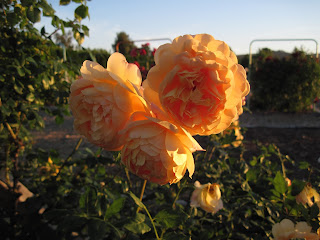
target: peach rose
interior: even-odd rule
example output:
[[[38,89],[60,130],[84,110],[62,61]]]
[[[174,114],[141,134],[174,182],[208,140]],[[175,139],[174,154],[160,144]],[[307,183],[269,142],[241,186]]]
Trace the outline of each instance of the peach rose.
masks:
[[[272,233],[275,239],[276,240],[283,240],[298,239],[315,240],[319,240],[319,236],[315,233],[311,232],[312,228],[305,222],[299,222],[295,225],[291,220],[287,219],[283,219],[280,223],[276,223],[272,228]]]
[[[133,114],[129,123],[121,133],[126,141],[121,152],[122,163],[134,174],[142,178],[162,185],[168,183],[172,184],[178,182],[184,175],[188,168],[189,177],[193,176],[194,168],[194,161],[192,153],[197,150],[202,150],[199,144],[193,139],[191,135],[179,127],[167,121],[157,119],[149,116],[144,113],[138,112]]]
[[[291,220],[287,219],[283,219],[280,223],[276,223],[272,228],[272,233],[275,239],[276,240],[290,240],[293,236],[295,232],[295,226],[293,222]]]
[[[203,185],[202,186],[198,180],[194,184],[196,188],[193,192],[191,197],[190,204],[193,207],[200,207],[204,210],[213,214],[223,208],[223,203],[221,199],[221,194],[219,185],[214,183],[215,184],[208,183]]]
[[[200,34],[195,36],[185,35],[177,38],[170,44],[165,44],[159,47],[155,54],[155,61],[156,65],[149,71],[147,78],[143,83],[145,97],[148,101],[158,105],[164,109],[175,121],[193,135],[199,134],[204,135],[217,134],[225,129],[243,113],[242,100],[249,92],[249,84],[246,78],[246,73],[243,67],[238,64],[237,58],[226,43],[215,39],[211,36],[207,34]]]
[[[311,184],[308,183],[304,188],[296,197],[296,202],[301,204],[304,205],[308,204],[309,208],[310,207],[316,202],[319,202],[320,200],[320,196],[315,189],[312,188]]]
[[[145,102],[138,92],[141,84],[141,75],[139,70],[135,64],[128,64],[125,57],[119,53],[114,53],[109,57],[106,69],[97,63],[89,61],[85,61],[81,69],[81,78],[77,80],[71,85],[70,104],[70,108],[74,117],[74,127],[76,131],[87,138],[89,142],[109,150],[120,150],[123,144],[120,140],[118,133],[126,124],[133,112],[138,111],[145,111],[146,107]]]

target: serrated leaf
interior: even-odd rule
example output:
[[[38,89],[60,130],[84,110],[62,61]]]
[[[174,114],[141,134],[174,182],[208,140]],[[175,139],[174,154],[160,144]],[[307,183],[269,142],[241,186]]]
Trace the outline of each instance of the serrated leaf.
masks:
[[[188,217],[186,213],[179,211],[169,210],[163,209],[165,210],[162,210],[156,215],[154,220],[165,227],[166,228],[174,228],[178,226],[184,222],[187,218]]]
[[[284,178],[282,174],[278,171],[274,179],[273,180],[273,184],[276,191],[282,194],[286,192],[287,188],[287,183]]]
[[[129,192],[129,194],[131,197],[140,208],[146,209],[146,206],[141,202],[139,198],[135,196],[132,192]]]
[[[135,219],[133,219],[130,223],[126,224],[125,225],[124,227],[128,230],[134,233],[139,234],[143,234],[150,231],[152,229],[144,222],[146,221],[146,217],[144,214],[138,213],[137,212]]]
[[[43,15],[46,16],[50,16],[54,14],[55,12],[55,11],[52,7],[52,6],[48,4],[46,0],[43,0],[39,2],[39,4],[43,10]]]
[[[29,7],[27,11],[27,18],[33,23],[39,22],[41,18],[41,12],[39,8],[37,8]]]
[[[75,18],[79,21],[80,21],[88,16],[88,7],[82,4],[76,8],[74,14]]]
[[[105,219],[107,219],[116,214],[122,209],[125,201],[125,199],[123,196],[122,198],[116,199],[110,206],[106,211],[105,215]]]

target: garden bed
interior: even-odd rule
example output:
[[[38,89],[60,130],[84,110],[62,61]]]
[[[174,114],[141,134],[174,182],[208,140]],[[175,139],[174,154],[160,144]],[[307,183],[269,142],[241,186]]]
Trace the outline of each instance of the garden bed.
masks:
[[[240,117],[240,123],[244,129],[244,145],[246,149],[246,154],[254,155],[258,152],[257,141],[267,145],[273,143],[279,147],[281,153],[288,155],[296,162],[303,161],[307,161],[315,167],[319,165],[320,151],[320,114],[313,113],[303,114],[259,113],[247,114],[247,113]],[[42,131],[34,132],[35,140],[35,147],[40,147],[46,150],[55,149],[59,152],[62,157],[68,156],[72,151],[80,136],[73,131],[73,117],[66,117],[63,124],[57,125],[52,117],[45,117],[46,128]],[[80,149],[89,148],[94,151],[97,147],[84,140]]]

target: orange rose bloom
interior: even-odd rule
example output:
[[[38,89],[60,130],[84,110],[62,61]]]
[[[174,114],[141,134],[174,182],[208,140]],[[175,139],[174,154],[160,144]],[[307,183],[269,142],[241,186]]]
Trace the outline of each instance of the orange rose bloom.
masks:
[[[168,183],[172,184],[178,182],[184,175],[188,168],[190,178],[193,174],[194,170],[194,160],[191,152],[202,149],[199,144],[193,139],[191,135],[179,127],[167,121],[160,120],[149,116],[143,113],[137,113],[133,114],[130,122],[121,133],[126,141],[121,152],[122,162],[133,173],[142,178],[162,185]]]
[[[145,103],[143,98],[139,96],[137,91],[141,84],[141,75],[139,70],[135,64],[128,64],[124,56],[119,53],[115,53],[110,56],[107,65],[107,70],[97,63],[89,61],[85,61],[81,69],[81,73],[82,77],[74,82],[71,86],[71,92],[69,101],[71,110],[74,117],[74,127],[76,131],[83,135],[92,143],[108,150],[121,150],[123,143],[117,134],[125,125],[134,111],[145,111]]]
[[[165,44],[159,47],[155,54],[155,61],[156,65],[149,71],[147,78],[143,84],[145,97],[148,101],[158,105],[164,109],[175,121],[193,135],[199,134],[204,135],[217,134],[225,129],[242,114],[242,98],[249,93],[249,84],[246,78],[246,73],[243,67],[238,64],[237,58],[226,43],[215,39],[211,36],[207,34],[200,34],[195,36],[185,35],[174,39],[173,44]]]

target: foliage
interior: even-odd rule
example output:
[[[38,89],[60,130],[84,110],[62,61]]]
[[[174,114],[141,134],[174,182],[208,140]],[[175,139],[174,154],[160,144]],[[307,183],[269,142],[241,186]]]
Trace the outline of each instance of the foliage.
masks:
[[[131,39],[130,39],[129,35],[124,32],[118,32],[114,44],[113,43],[112,47],[115,52],[119,52],[126,56],[129,55],[130,52],[135,46]]]
[[[287,58],[280,58],[274,57],[270,51],[263,50],[260,53],[255,64],[252,74],[251,82],[252,90],[252,96],[250,99],[250,107],[252,110],[275,111],[298,112],[308,110],[312,104],[315,98],[319,96],[320,90],[320,65],[313,58],[302,51],[296,50]]]
[[[81,19],[89,16],[85,1],[77,0],[72,1],[80,4],[75,11],[75,20],[65,21],[55,16],[53,8],[44,0],[31,1],[27,0],[17,1],[1,1],[0,30],[0,119],[1,154],[0,169],[0,230],[2,239],[186,239],[271,239],[271,226],[285,217],[296,221],[305,220],[312,226],[314,231],[319,228],[319,209],[315,203],[311,208],[296,203],[295,197],[303,188],[306,182],[295,178],[295,167],[288,156],[283,156],[275,145],[259,145],[260,153],[256,156],[248,155],[233,129],[222,134],[199,138],[206,151],[195,155],[196,171],[192,180],[186,176],[179,184],[161,186],[147,182],[144,192],[144,181],[129,173],[120,162],[120,153],[112,153],[99,149],[95,152],[89,149],[77,151],[81,143],[81,139],[67,158],[63,159],[55,150],[30,149],[32,140],[29,130],[45,126],[40,110],[56,117],[56,123],[63,121],[64,114],[68,114],[67,105],[69,84],[77,75],[79,67],[85,59],[96,60],[105,66],[109,53],[100,50],[78,51],[67,49],[68,61],[62,60],[62,50],[51,41],[52,34],[46,33],[44,28],[39,32],[32,25],[43,16],[51,17],[53,26],[64,33],[64,28],[70,27],[79,44],[88,33],[87,28],[79,23]],[[189,202],[195,180],[220,184],[224,208],[214,215],[209,214],[200,209],[191,208]],[[134,50],[139,52],[130,59],[147,68],[152,66],[153,58],[148,44]],[[319,172],[306,163],[301,163],[299,167],[310,174],[309,180],[316,188],[319,181]],[[34,194],[25,201],[19,200],[20,195],[25,193],[18,187],[21,183]],[[298,56],[296,61],[303,66],[305,60],[311,66],[306,56]],[[68,5],[71,0],[60,0],[61,5]],[[286,182],[286,176],[293,180],[291,187]]]
[[[88,34],[88,28],[80,23],[81,19],[89,16],[86,10],[85,1],[74,1],[80,3],[74,20],[65,21],[55,15],[55,11],[46,0],[9,0],[5,0],[0,3],[0,99],[0,169],[5,172],[6,177],[9,181],[9,175],[12,174],[11,184],[0,186],[10,192],[9,218],[1,219],[1,224],[9,224],[15,227],[15,203],[14,198],[16,194],[21,173],[19,161],[24,160],[25,155],[30,149],[32,142],[31,129],[44,128],[44,122],[40,110],[55,116],[57,124],[63,120],[63,116],[69,113],[67,105],[70,83],[78,74],[78,66],[74,67],[67,62],[64,62],[54,49],[58,49],[51,40],[51,36],[60,29],[64,34],[65,28],[70,28],[79,43],[83,40],[84,36]],[[34,23],[41,21],[41,16],[52,18],[51,24],[57,29],[51,34],[46,32],[44,27],[39,31],[34,27]],[[8,231],[9,238],[14,238],[13,232]],[[26,213],[31,209],[25,209]]]
[[[138,197],[143,186],[143,181],[126,171],[121,163],[119,153],[112,154],[100,149],[95,152],[86,149],[64,160],[54,151],[46,152],[40,149],[28,154],[27,159],[22,166],[24,170],[20,180],[36,195],[19,204],[14,227],[5,221],[10,215],[9,208],[1,208],[1,212],[8,236],[15,234],[17,238],[21,237],[59,239],[87,238],[97,239],[165,239],[272,239],[271,227],[285,217],[295,221],[305,220],[316,230],[319,226],[318,215],[319,211],[316,204],[310,208],[296,203],[295,196],[304,188],[305,182],[295,179],[295,171],[285,169],[285,165],[291,169],[293,162],[289,157],[282,154],[276,146],[259,144],[260,152],[257,156],[248,156],[242,144],[236,148],[231,145],[236,139],[234,132],[198,138],[206,146],[206,152],[195,154],[196,170],[192,180],[186,176],[179,184],[161,186],[147,182],[142,200]],[[190,208],[189,203],[195,179],[202,183],[215,182],[220,185],[224,208],[214,215],[207,213],[200,209]],[[319,182],[318,171],[314,168],[311,181]],[[292,186],[287,186],[286,177],[292,178]]]

